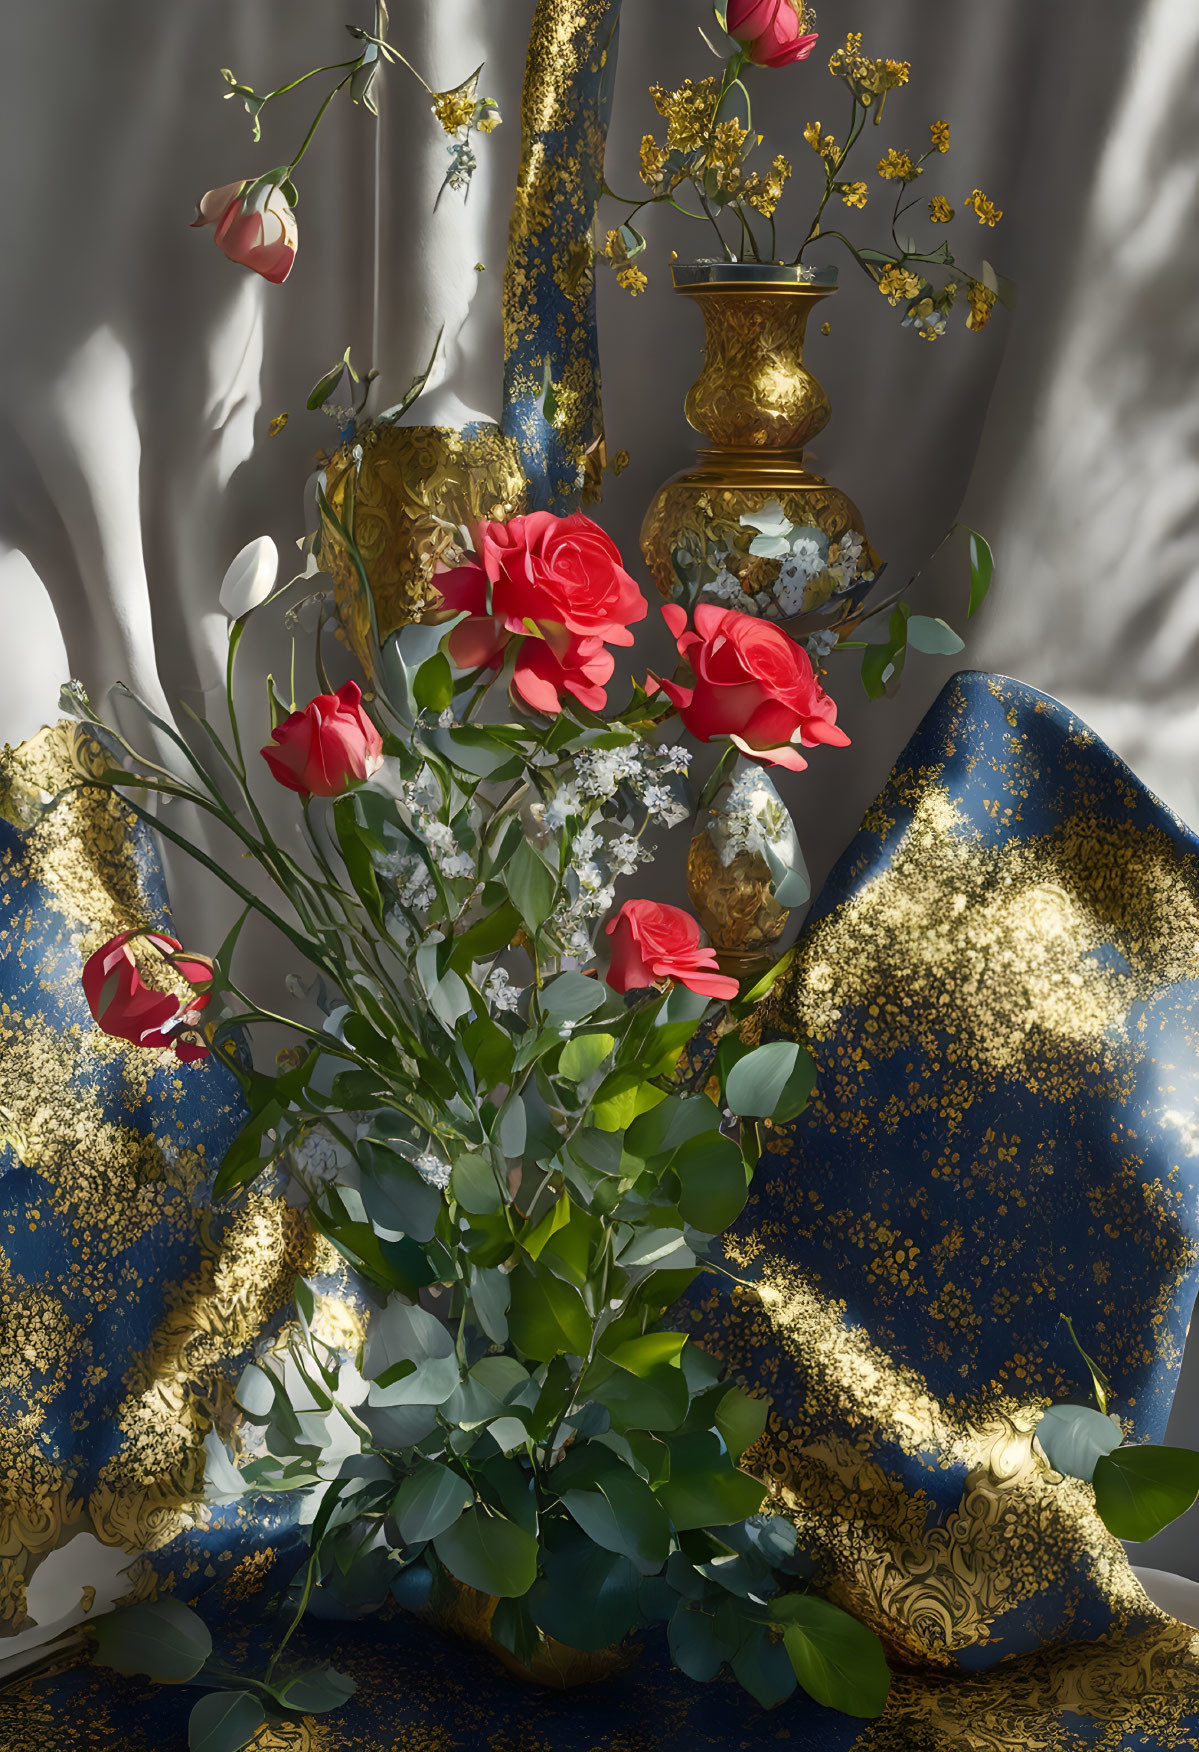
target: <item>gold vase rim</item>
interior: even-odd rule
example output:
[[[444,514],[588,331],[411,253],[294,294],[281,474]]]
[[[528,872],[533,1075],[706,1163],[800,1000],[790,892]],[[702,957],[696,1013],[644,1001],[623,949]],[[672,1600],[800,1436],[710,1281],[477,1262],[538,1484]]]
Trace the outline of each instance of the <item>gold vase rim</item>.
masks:
[[[749,290],[783,290],[793,294],[819,299],[837,290],[836,279],[817,279],[814,272],[794,264],[710,261],[672,263],[671,273],[675,290],[687,294],[699,292],[741,292]],[[836,270],[824,270],[834,274]]]

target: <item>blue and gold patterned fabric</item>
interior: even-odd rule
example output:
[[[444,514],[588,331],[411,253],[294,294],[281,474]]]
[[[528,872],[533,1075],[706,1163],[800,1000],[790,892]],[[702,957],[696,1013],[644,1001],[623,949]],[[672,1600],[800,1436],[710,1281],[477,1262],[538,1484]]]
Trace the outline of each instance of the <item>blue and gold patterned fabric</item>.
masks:
[[[620,0],[538,0],[532,27],[521,105],[522,150],[511,220],[503,299],[505,350],[503,431],[517,443],[529,485],[529,509],[562,512],[575,508],[588,459],[594,476],[603,436],[595,307],[593,234],[615,75]]]
[[[212,1175],[245,1116],[237,1081],[216,1059],[184,1067],[169,1056],[126,1047],[95,1029],[82,994],[79,971],[88,954],[122,929],[169,925],[161,869],[150,836],[125,806],[98,790],[68,790],[106,763],[96,745],[66,723],[0,759],[0,1497],[0,1638],[31,1629],[26,1596],[39,1565],[82,1533],[125,1558],[124,1598],[167,1585],[186,1595],[217,1582],[234,1597],[260,1580],[297,1540],[292,1512],[216,1510],[203,1504],[204,1436],[231,1423],[233,1385],[251,1347],[289,1300],[296,1272],[312,1250],[301,1215],[276,1194],[257,1191],[218,1214],[208,1204]]]
[[[660,1635],[646,1635],[616,1678],[571,1694],[534,1691],[489,1658],[403,1615],[351,1625],[308,1622],[298,1651],[352,1673],[359,1694],[337,1715],[263,1729],[256,1752],[700,1752],[717,1747],[746,1752],[1176,1752],[1199,1746],[1199,1635],[1152,1607],[1093,1510],[1089,1487],[1051,1477],[1033,1452],[1031,1430],[1046,1400],[1081,1396],[1080,1365],[1058,1319],[1067,1312],[1120,1389],[1117,1408],[1137,1435],[1161,1436],[1196,1280],[1193,1008],[1199,991],[1199,844],[1079,722],[1045,696],[1001,678],[965,674],[951,683],[913,739],[814,910],[790,973],[755,1021],[763,1034],[797,1034],[812,1045],[821,1077],[813,1107],[769,1142],[744,1216],[726,1245],[733,1286],[692,1291],[695,1331],[776,1406],[756,1464],[820,1556],[825,1586],[881,1630],[895,1665],[892,1699],[881,1722],[859,1724],[797,1700],[763,1713],[730,1680],[697,1687],[672,1669]],[[182,1752],[193,1691],[154,1690],[79,1665],[52,1678],[21,1678],[0,1692],[0,1752],[57,1752],[68,1720],[75,1752]],[[277,1633],[242,1610],[225,1631],[235,1645]]]

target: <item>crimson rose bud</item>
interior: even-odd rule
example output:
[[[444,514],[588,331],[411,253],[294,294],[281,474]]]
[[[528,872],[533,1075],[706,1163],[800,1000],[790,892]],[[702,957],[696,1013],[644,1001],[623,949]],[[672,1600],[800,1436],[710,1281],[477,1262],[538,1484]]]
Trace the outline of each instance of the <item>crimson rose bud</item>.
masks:
[[[734,999],[740,990],[737,980],[720,975],[714,949],[701,945],[699,923],[681,908],[641,899],[627,901],[605,928],[612,941],[607,984],[619,994],[672,980],[701,995],[724,1000]]]
[[[255,186],[245,179],[207,192],[199,201],[193,226],[215,225],[214,241],[229,259],[256,272],[273,283],[282,283],[289,275],[298,249],[298,227],[295,213],[280,188],[269,184],[259,185],[251,195],[246,192]]]
[[[284,786],[301,794],[333,798],[341,796],[352,786],[369,778],[383,764],[382,737],[361,706],[361,692],[356,682],[347,682],[333,694],[321,694],[280,723],[272,732],[273,745],[260,750],[274,777]]]
[[[140,936],[190,985],[207,988],[213,977],[212,963],[206,958],[185,953],[177,940],[159,932],[130,930],[116,936],[90,956],[81,971],[84,994],[94,1020],[105,1034],[143,1048],[173,1048],[180,1061],[207,1058],[208,1047],[180,1036],[179,1029],[196,1026],[211,997],[207,989],[198,991],[185,1002],[177,994],[155,991],[145,984],[127,944]]]
[[[688,629],[686,614],[678,604],[664,604],[662,611],[682,657],[694,674],[694,686],[650,678],[671,699],[687,729],[701,742],[727,736],[740,751],[753,759],[802,771],[806,765],[795,744],[847,746],[850,740],[836,725],[836,704],[817,682],[807,651],[774,624],[750,615],[701,602],[694,611],[694,630]]]
[[[801,33],[798,0],[729,0],[726,17],[726,30],[747,50],[752,63],[767,67],[781,67],[808,58],[818,39],[818,33]]]

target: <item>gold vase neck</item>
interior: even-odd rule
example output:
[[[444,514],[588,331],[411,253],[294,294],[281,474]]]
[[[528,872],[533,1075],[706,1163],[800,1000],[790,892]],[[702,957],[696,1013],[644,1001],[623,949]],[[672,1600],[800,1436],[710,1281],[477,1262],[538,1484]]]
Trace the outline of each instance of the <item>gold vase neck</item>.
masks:
[[[676,283],[676,291],[698,303],[705,321],[705,355],[703,369],[688,393],[685,412],[690,424],[722,450],[801,451],[827,424],[832,414],[827,394],[803,361],[808,315],[835,288],[796,281],[747,281],[729,276]]]

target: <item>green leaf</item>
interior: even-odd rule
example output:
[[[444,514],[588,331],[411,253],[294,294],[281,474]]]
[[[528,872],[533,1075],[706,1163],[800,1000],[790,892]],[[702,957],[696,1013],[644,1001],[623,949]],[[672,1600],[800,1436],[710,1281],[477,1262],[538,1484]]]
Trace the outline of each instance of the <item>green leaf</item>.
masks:
[[[773,1709],[793,1693],[796,1687],[797,1676],[788,1651],[783,1641],[771,1636],[765,1627],[757,1626],[750,1633],[734,1655],[731,1664],[736,1678],[764,1709]]]
[[[547,1022],[559,1028],[564,1023],[575,1023],[581,1021],[603,1005],[607,996],[607,988],[598,980],[573,971],[558,974],[542,989],[539,1000],[542,1014]]]
[[[511,898],[528,930],[535,936],[554,910],[558,887],[558,878],[527,839],[522,839],[503,872],[503,880]]]
[[[718,1132],[688,1140],[672,1159],[672,1166],[680,1181],[679,1211],[686,1222],[706,1234],[720,1235],[733,1223],[744,1207],[748,1191],[744,1159],[740,1147]]]
[[[249,1744],[266,1720],[266,1712],[262,1701],[256,1696],[241,1690],[211,1692],[199,1700],[191,1710],[188,1726],[188,1752],[238,1752]]]
[[[329,399],[337,388],[347,368],[349,348],[346,355],[331,369],[320,378],[309,393],[306,400],[306,408],[310,411],[316,411]]]
[[[294,1675],[282,1684],[275,1687],[276,1695],[288,1709],[297,1713],[310,1714],[326,1713],[343,1706],[357,1689],[356,1682],[348,1676],[331,1667],[311,1669]]]
[[[505,901],[477,923],[456,938],[450,960],[450,966],[460,973],[467,974],[473,961],[487,959],[510,944],[521,923],[520,915],[510,901]]]
[[[375,925],[382,927],[384,915],[383,902],[369,849],[362,839],[353,796],[348,795],[337,800],[333,806],[334,827],[341,855],[354,890],[362,901]]]
[[[741,994],[732,1007],[732,1012],[735,1018],[739,1019],[758,1005],[769,993],[777,982],[789,968],[796,954],[793,947],[787,951],[758,981],[748,992]]]
[[[687,1342],[687,1335],[674,1332],[658,1332],[647,1334],[618,1344],[611,1350],[604,1353],[610,1361],[643,1379],[649,1377],[662,1366],[676,1364]]]
[[[194,1678],[212,1653],[212,1638],[205,1623],[192,1609],[168,1595],[158,1601],[133,1604],[99,1618],[89,1627],[95,1640],[95,1662],[123,1674],[141,1674],[163,1683],[180,1683]]]
[[[440,712],[451,706],[454,695],[454,682],[450,664],[444,653],[437,651],[417,669],[413,685],[413,692],[417,705],[424,710]]]
[[[726,1660],[731,1660],[736,1648],[736,1642],[727,1638],[723,1633],[728,1620],[720,1621],[713,1612],[699,1603],[693,1605],[682,1600],[672,1616],[668,1628],[668,1640],[672,1660],[687,1677],[699,1683],[708,1683],[716,1678]]]
[[[450,1528],[474,1501],[474,1491],[466,1480],[441,1463],[430,1461],[404,1480],[392,1504],[392,1512],[398,1523],[401,1536],[406,1544],[413,1545],[435,1539]]]
[[[540,1630],[573,1648],[597,1650],[616,1644],[639,1623],[638,1592],[641,1576],[629,1558],[596,1545],[579,1530],[572,1527],[556,1548],[543,1553],[543,1573],[528,1597],[528,1605]]]
[[[945,655],[955,654],[964,649],[964,640],[941,618],[913,615],[907,622],[908,644],[924,654]]]
[[[654,1108],[665,1099],[664,1092],[645,1081],[643,1072],[638,1069],[614,1070],[600,1085],[592,1099],[591,1114],[596,1129],[613,1132],[626,1130],[638,1116]]]
[[[559,1061],[559,1074],[568,1080],[577,1083],[582,1082],[595,1073],[610,1055],[617,1044],[614,1036],[604,1032],[576,1035],[564,1046]]]
[[[812,1059],[795,1042],[779,1041],[760,1046],[738,1060],[729,1072],[724,1091],[726,1103],[735,1114],[748,1117],[770,1118],[777,1123],[784,1123],[802,1111],[815,1085],[815,1069]]]
[[[508,1275],[496,1269],[481,1269],[472,1265],[470,1283],[470,1296],[478,1322],[484,1333],[496,1344],[507,1343],[509,1336],[507,1316],[510,1300],[510,1284]]]
[[[369,1401],[375,1405],[436,1405],[444,1402],[459,1384],[460,1374],[453,1336],[434,1316],[421,1307],[395,1298],[373,1317],[365,1344],[363,1372],[372,1383]],[[411,1365],[409,1372],[404,1372],[404,1365]]]
[[[578,1292],[563,1281],[544,1272],[519,1269],[510,1274],[511,1300],[508,1321],[511,1340],[518,1350],[534,1361],[545,1361],[562,1354],[586,1356],[591,1342],[592,1320]]]
[[[498,1211],[505,1201],[490,1161],[479,1155],[467,1154],[457,1158],[453,1165],[450,1178],[450,1194],[470,1214],[484,1215]]]
[[[716,1425],[733,1460],[737,1461],[745,1451],[760,1439],[765,1430],[771,1403],[771,1399],[752,1397],[734,1385],[725,1395],[717,1407]]]
[[[1053,1470],[1091,1483],[1098,1460],[1119,1446],[1123,1439],[1121,1430],[1111,1419],[1091,1407],[1059,1404],[1046,1411],[1035,1431],[1036,1438]]]
[[[451,1527],[434,1540],[434,1548],[440,1561],[459,1582],[500,1598],[517,1598],[527,1593],[537,1578],[538,1560],[537,1537],[504,1518],[476,1507],[469,1510]]]
[[[671,1528],[665,1511],[649,1485],[629,1468],[618,1464],[604,1472],[595,1490],[567,1490],[561,1499],[571,1516],[596,1544],[632,1559],[645,1574],[657,1572],[665,1562],[670,1550]]]
[[[974,530],[968,529],[971,578],[971,584],[968,614],[971,618],[984,602],[991,586],[994,573],[994,557],[991,549],[984,537]]]
[[[440,1191],[423,1177],[415,1166],[393,1150],[365,1139],[358,1147],[358,1157],[362,1172],[360,1191],[367,1217],[379,1228],[408,1236],[421,1244],[431,1240],[444,1203]]]
[[[616,1429],[658,1432],[676,1430],[686,1417],[690,1395],[686,1378],[680,1368],[664,1365],[638,1375],[617,1366],[601,1365],[588,1372],[587,1389],[592,1398],[607,1409]]]
[[[785,1646],[800,1684],[818,1702],[852,1716],[873,1719],[884,1712],[891,1676],[878,1638],[867,1627],[831,1603],[813,1594],[787,1594],[771,1600],[769,1608],[772,1617],[783,1625]]]
[[[898,687],[905,661],[907,642],[907,622],[911,611],[907,604],[901,603],[894,608],[890,620],[887,640],[868,644],[863,653],[861,669],[863,684],[869,698],[873,700],[894,694]]]
[[[678,1532],[734,1524],[759,1512],[766,1493],[761,1483],[730,1465],[716,1437],[707,1431],[694,1434],[666,1438],[671,1452],[671,1473],[658,1492]]]
[[[1106,1527],[1120,1539],[1139,1543],[1151,1538],[1191,1507],[1199,1493],[1199,1453],[1187,1449],[1152,1445],[1121,1447],[1096,1461],[1093,1480],[1097,1510]]]

